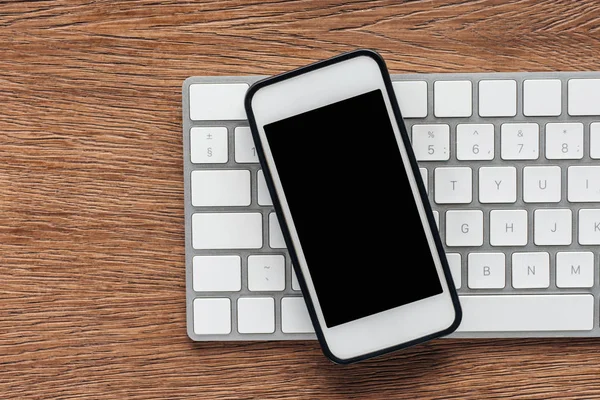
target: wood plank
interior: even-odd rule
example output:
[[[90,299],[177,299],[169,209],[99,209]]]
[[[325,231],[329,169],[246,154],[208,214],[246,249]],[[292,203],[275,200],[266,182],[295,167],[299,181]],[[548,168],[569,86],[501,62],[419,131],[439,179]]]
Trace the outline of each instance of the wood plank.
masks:
[[[181,111],[181,84],[188,75],[273,74],[359,47],[376,48],[386,59],[391,72],[424,72],[600,70],[599,48],[600,4],[596,1],[337,1],[273,0],[184,2],[173,0],[102,1],[65,0],[59,1],[5,1],[0,4],[0,155],[0,270],[2,299],[0,303],[0,391],[2,398],[120,399],[201,398],[329,398],[476,399],[509,396],[544,399],[600,397],[599,340],[438,340],[392,355],[346,367],[335,366],[325,359],[316,342],[192,343],[185,334],[185,304]]]

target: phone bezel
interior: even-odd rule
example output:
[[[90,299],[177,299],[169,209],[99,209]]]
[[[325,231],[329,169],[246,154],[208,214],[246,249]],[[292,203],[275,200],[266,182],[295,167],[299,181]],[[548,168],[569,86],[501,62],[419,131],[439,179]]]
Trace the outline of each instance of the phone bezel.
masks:
[[[459,326],[462,315],[459,302],[433,215],[408,136],[393,90],[391,80],[384,61],[378,53],[362,49],[351,52],[292,71],[259,81],[252,85],[246,94],[245,105],[258,156],[264,171],[265,178],[300,285],[305,297],[308,310],[324,353],[334,362],[344,364],[361,360],[426,341],[452,332]],[[418,189],[417,203],[428,238],[434,257],[437,272],[443,288],[444,293],[329,328],[325,324],[318,300],[293,222],[263,128],[268,123],[287,118],[276,111],[269,120],[268,113],[264,111],[257,122],[253,103],[256,99],[258,92],[282,82],[301,75],[347,61],[359,57],[366,57],[377,64],[377,72],[384,84],[370,85],[366,84],[370,90],[381,89],[405,164],[409,178],[414,196]],[[401,340],[395,344],[373,350],[367,350],[357,355],[345,358],[339,356],[338,341],[347,341],[353,339],[352,345],[356,348],[356,339],[352,334],[358,327],[363,331],[366,326],[379,325],[375,331],[381,333],[368,332],[369,337],[379,335],[389,343],[391,335],[396,331],[392,330],[387,333],[381,329],[382,325],[391,327],[393,322],[397,325],[403,322],[408,315],[412,315],[410,327],[413,331],[409,340]],[[307,110],[307,102],[311,104],[308,110],[316,108],[357,95],[356,90],[351,84],[349,90],[350,96],[337,92],[333,97],[330,92],[327,96],[311,96],[310,100],[295,102],[293,106],[300,105],[298,109],[288,107],[285,113],[291,116]],[[450,310],[454,312],[454,317],[437,324],[425,324],[423,316],[433,311],[439,315],[442,308],[445,312]],[[426,333],[414,336],[420,326],[427,326]],[[325,85],[321,90],[329,90]],[[366,336],[362,331],[363,342]],[[367,69],[362,72],[374,72]],[[393,326],[396,330],[401,327]]]

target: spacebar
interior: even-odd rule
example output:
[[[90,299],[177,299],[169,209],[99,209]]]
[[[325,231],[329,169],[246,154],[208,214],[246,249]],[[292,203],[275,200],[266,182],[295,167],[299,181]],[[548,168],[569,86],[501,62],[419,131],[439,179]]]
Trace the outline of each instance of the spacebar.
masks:
[[[504,295],[482,296],[459,296],[463,312],[463,319],[457,331],[468,332],[503,331],[568,331],[589,330],[593,329],[594,299],[592,295],[584,294],[580,295]]]

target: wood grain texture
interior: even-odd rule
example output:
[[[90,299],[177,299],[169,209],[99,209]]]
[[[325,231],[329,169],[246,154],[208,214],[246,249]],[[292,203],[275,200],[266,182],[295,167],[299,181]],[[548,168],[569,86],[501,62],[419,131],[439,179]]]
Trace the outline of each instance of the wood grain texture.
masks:
[[[502,397],[548,399],[600,398],[600,340],[439,340],[387,356],[346,367],[336,366],[324,359],[316,342],[256,343],[192,343],[185,333],[185,308],[181,98],[181,84],[186,77],[196,75],[273,74],[359,47],[376,48],[386,59],[391,72],[600,70],[600,5],[596,0],[582,1],[301,1],[264,0],[200,2],[169,0],[118,1],[66,0],[62,1],[0,1],[0,365],[0,398],[24,399],[301,398],[481,399]]]

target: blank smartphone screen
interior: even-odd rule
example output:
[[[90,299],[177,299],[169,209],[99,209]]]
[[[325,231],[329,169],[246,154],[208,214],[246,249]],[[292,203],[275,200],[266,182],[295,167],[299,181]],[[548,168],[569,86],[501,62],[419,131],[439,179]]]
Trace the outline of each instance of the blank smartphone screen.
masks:
[[[332,327],[442,293],[442,288],[403,164],[398,146],[381,91],[377,89],[348,99],[265,125],[264,129],[308,266],[327,327]]]

